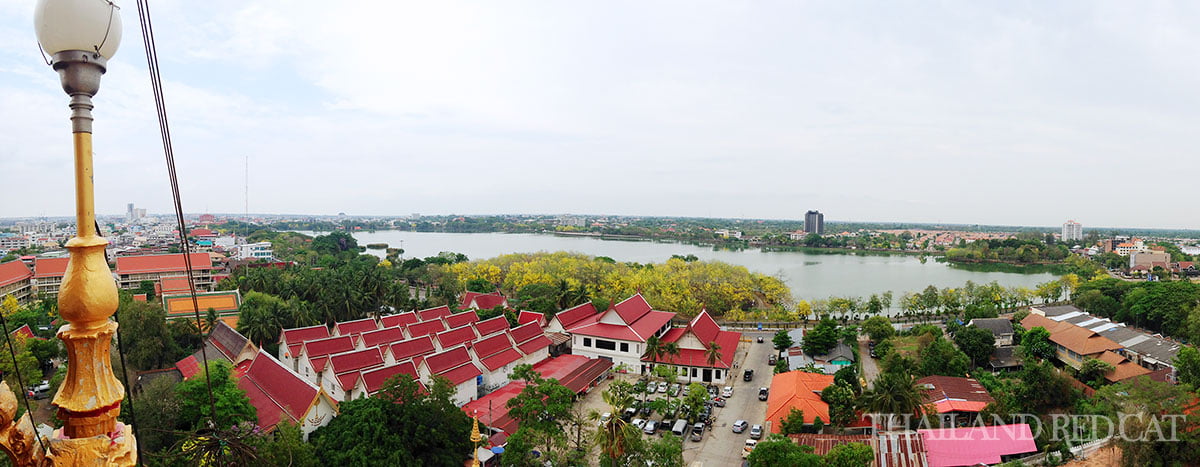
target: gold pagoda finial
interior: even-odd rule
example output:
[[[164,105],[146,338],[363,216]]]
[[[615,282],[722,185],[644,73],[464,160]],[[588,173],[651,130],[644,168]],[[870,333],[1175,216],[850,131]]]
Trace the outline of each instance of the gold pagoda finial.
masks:
[[[472,466],[479,467],[480,463],[478,459],[478,444],[483,440],[479,427],[479,423],[477,415],[472,416],[473,423],[470,438],[472,445],[472,449],[473,451],[471,456],[472,460]]]

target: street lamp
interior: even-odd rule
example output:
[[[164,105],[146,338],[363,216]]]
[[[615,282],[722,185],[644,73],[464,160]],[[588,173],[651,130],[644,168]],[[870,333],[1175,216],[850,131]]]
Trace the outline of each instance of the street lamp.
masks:
[[[110,320],[118,305],[117,289],[105,256],[106,240],[98,235],[95,218],[92,154],[92,97],[98,92],[101,75],[106,71],[107,60],[117,51],[121,37],[121,22],[118,7],[108,0],[39,0],[35,8],[35,29],[40,46],[51,58],[51,66],[59,73],[63,89],[71,98],[76,198],[77,235],[65,244],[71,254],[59,293],[59,312],[68,323],[56,333],[68,349],[68,372],[53,402],[64,425],[48,439],[48,453],[41,441],[34,443],[33,434],[22,426],[26,420],[13,424],[9,399],[14,396],[6,387],[0,388],[0,446],[20,465],[133,465],[136,461],[136,444],[130,427],[116,422],[123,396],[123,385],[113,375],[110,360],[110,346],[117,324]]]

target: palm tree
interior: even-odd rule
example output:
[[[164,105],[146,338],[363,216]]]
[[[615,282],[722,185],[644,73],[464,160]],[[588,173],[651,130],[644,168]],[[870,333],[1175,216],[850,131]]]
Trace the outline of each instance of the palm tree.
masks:
[[[670,342],[668,343],[662,344],[662,355],[671,357],[669,361],[675,362],[674,357],[678,356],[680,352],[680,348],[676,342]],[[690,381],[690,370],[689,372],[689,383]]]
[[[599,426],[594,435],[594,441],[600,448],[603,459],[607,461],[601,464],[614,466],[621,465],[621,460],[627,455],[636,451],[640,450],[642,439],[641,434],[636,427],[625,422],[619,415],[626,408],[632,405],[634,398],[629,390],[615,390],[611,388],[602,393],[602,399],[610,408],[610,418]],[[588,417],[593,420],[598,420],[601,416],[593,410]]]
[[[872,390],[864,392],[860,399],[861,406],[867,413],[880,414],[888,414],[883,429],[888,429],[892,424],[894,416],[914,415],[919,417],[925,412],[924,397],[913,376],[906,374],[884,372],[874,381]]]
[[[707,364],[711,367],[716,367],[716,363],[721,360],[721,346],[713,340],[708,345],[704,353]]]
[[[663,345],[660,339],[656,336],[652,336],[646,339],[646,349],[642,357],[642,358],[650,360],[651,364],[649,369],[652,374],[658,360],[663,354]]]

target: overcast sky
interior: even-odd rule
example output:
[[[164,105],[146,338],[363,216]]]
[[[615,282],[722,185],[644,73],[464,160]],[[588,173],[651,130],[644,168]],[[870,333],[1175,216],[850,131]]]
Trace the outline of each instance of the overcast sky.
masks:
[[[1200,228],[1196,183],[1200,129],[1200,2],[713,2],[679,1],[410,2],[204,1],[154,1],[153,19],[186,212],[243,212],[247,157],[249,166],[249,210],[256,213],[399,214],[575,213],[800,219],[807,209],[820,209],[831,220],[1057,225],[1070,218],[1089,226]],[[38,52],[32,25],[33,0],[0,1],[0,217],[70,215],[73,211],[68,99]],[[171,203],[134,1],[121,1],[125,36],[96,97],[95,140],[97,207],[99,213],[122,214],[128,201],[154,212],[170,212]]]

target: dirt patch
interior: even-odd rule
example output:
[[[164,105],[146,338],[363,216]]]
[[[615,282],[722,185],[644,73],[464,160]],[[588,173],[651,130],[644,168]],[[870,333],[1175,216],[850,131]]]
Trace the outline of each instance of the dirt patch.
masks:
[[[1120,465],[1122,452],[1117,446],[1106,446],[1094,452],[1085,459],[1077,459],[1064,464],[1067,467],[1107,467]]]

